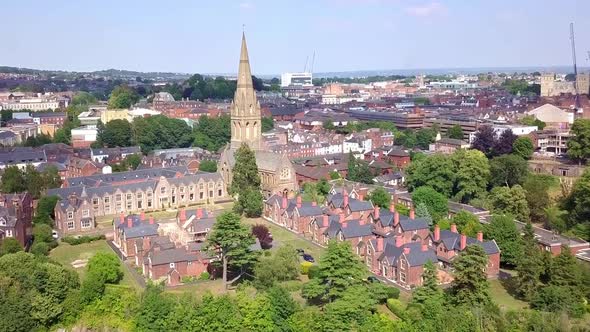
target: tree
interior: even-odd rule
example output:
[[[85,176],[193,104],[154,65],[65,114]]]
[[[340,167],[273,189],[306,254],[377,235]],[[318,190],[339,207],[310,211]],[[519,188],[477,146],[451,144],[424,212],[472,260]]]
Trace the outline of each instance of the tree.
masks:
[[[513,149],[513,145],[517,138],[513,133],[511,129],[507,129],[502,132],[500,136],[494,145],[493,151],[494,155],[503,155],[512,153]]]
[[[184,148],[190,146],[193,139],[192,131],[186,122],[180,119],[169,118],[162,115],[156,115],[145,118],[139,117],[134,119],[132,125],[133,134],[132,139],[135,145],[139,145],[143,153],[148,153],[155,149]]]
[[[109,99],[108,104],[109,109],[128,109],[140,100],[139,95],[131,88],[125,85],[120,85],[115,88],[112,92]]]
[[[262,117],[261,120],[261,131],[263,132],[267,132],[273,129],[274,127],[274,122],[272,117]]]
[[[456,168],[451,158],[441,154],[434,154],[416,162],[412,162],[406,170],[407,174],[406,182],[409,189],[414,190],[419,187],[424,186],[428,186],[447,197],[452,195],[454,185],[456,177]]]
[[[45,215],[51,217],[53,217],[54,210],[56,205],[59,198],[58,196],[53,195],[51,196],[44,196],[40,198],[37,204],[36,214],[39,215]]]
[[[284,331],[286,332],[291,331],[288,324],[289,319],[298,309],[297,303],[293,299],[290,293],[283,288],[278,286],[276,286],[269,289],[266,294],[270,304],[272,320],[275,326],[275,331]]]
[[[193,131],[195,135],[193,145],[200,147],[209,151],[216,152],[230,141],[231,136],[230,117],[225,115],[215,118],[211,118],[204,115],[200,117],[198,122],[195,126]]]
[[[567,153],[570,159],[576,160],[580,162],[585,162],[590,156],[590,119],[576,119],[573,124],[570,131],[572,135],[567,143],[568,149]]]
[[[534,151],[534,147],[532,141],[529,137],[523,136],[519,136],[514,142],[512,148],[514,154],[517,155],[526,160],[530,159],[532,156]]]
[[[412,194],[412,200],[415,205],[423,204],[427,207],[430,214],[435,221],[439,220],[447,216],[448,210],[448,199],[442,194],[430,187],[424,186],[416,189]]]
[[[554,179],[550,176],[531,174],[526,179],[523,185],[523,189],[525,190],[526,199],[529,207],[531,219],[536,222],[542,222],[545,215],[545,209],[551,205],[550,199],[548,191],[550,186],[553,185]]]
[[[503,186],[503,185],[511,187],[517,184],[522,184],[528,174],[528,164],[522,157],[515,155],[503,155],[493,158],[490,162],[490,166],[491,178],[490,183],[494,186]]]
[[[243,274],[249,270],[253,262],[254,256],[249,247],[256,242],[255,241],[248,228],[242,224],[240,216],[231,212],[225,212],[218,217],[208,238],[206,246],[207,250],[214,251],[219,254],[222,262],[223,276],[223,284],[226,289],[231,284],[243,276]],[[234,269],[239,267],[239,271],[234,279],[228,281],[227,277],[229,268]]]
[[[160,331],[164,332],[169,330],[165,327],[166,318],[169,316],[173,309],[173,301],[163,293],[163,287],[160,286],[148,285],[142,297],[139,309],[135,320],[137,331]]]
[[[417,217],[424,219],[430,225],[434,224],[433,223],[433,219],[428,210],[427,206],[423,203],[419,203],[416,208],[416,210],[415,212]]]
[[[495,214],[505,214],[514,216],[518,221],[525,222],[529,221],[529,210],[524,189],[520,185],[516,185],[511,188],[505,187],[499,187],[493,188],[489,195],[489,199],[492,206],[492,209]]]
[[[490,175],[490,166],[488,160],[482,152],[475,150],[457,150],[452,156],[456,171],[455,198],[466,204],[473,199],[479,197],[486,192],[486,188],[488,184]]]
[[[199,167],[199,171],[211,173],[217,172],[217,164],[215,161],[211,160],[204,160],[200,162]]]
[[[476,131],[475,138],[472,144],[472,148],[480,151],[489,157],[493,155],[493,150],[495,143],[495,133],[492,127],[485,125],[487,126],[482,126]]]
[[[23,249],[19,242],[14,238],[8,237],[3,239],[0,243],[0,256],[2,256],[8,254],[15,253],[23,250]]]
[[[359,182],[368,184],[372,184],[374,176],[371,171],[367,162],[363,160],[357,159],[354,155],[350,150],[348,158],[348,168],[347,179],[351,181]]]
[[[416,134],[416,143],[418,147],[424,150],[428,149],[430,144],[434,142],[437,132],[431,129],[425,128],[421,128],[423,129],[418,130]]]
[[[424,272],[422,276],[423,280],[422,286],[418,287],[414,292],[412,298],[412,304],[423,304],[434,299],[442,300],[443,292],[439,286],[438,273],[437,267],[429,260],[424,266]]]
[[[273,242],[272,236],[269,230],[265,225],[261,224],[257,224],[253,226],[252,227],[252,235],[256,237],[259,241],[261,245],[262,249],[270,249],[272,246],[272,240]]]
[[[52,165],[50,165],[45,168],[41,174],[43,183],[45,189],[59,188],[62,184],[61,175],[60,177],[59,171],[56,166]]]
[[[52,228],[50,225],[46,224],[40,224],[38,225],[34,225],[33,230],[33,235],[35,243],[40,242],[44,242],[49,243],[54,241],[52,235]]]
[[[5,169],[1,179],[0,188],[2,192],[6,193],[10,193],[21,192],[26,190],[24,175],[22,171],[16,166],[9,166],[5,168]]]
[[[382,187],[378,187],[369,194],[367,198],[372,202],[374,206],[378,206],[385,209],[389,208],[391,201],[391,195]]]
[[[33,198],[39,198],[42,192],[45,188],[42,175],[35,168],[32,164],[28,164],[25,169],[24,176],[24,180],[26,184],[26,190],[31,194]]]
[[[465,210],[462,210],[453,216],[452,221],[457,227],[457,228],[460,233],[465,234],[472,237],[476,236],[478,232],[482,230],[481,224],[477,216]]]
[[[538,119],[531,115],[527,115],[520,119],[519,123],[524,125],[533,126],[537,126],[539,130],[543,130],[545,128],[546,124],[546,123]]]
[[[515,279],[519,296],[527,301],[531,301],[538,289],[540,282],[540,276],[542,269],[541,254],[535,236],[533,228],[530,222],[527,222],[524,228],[524,234],[522,239],[523,245],[523,255],[521,255],[516,267],[517,274]]]
[[[587,225],[590,218],[590,169],[588,168],[584,170],[582,175],[575,183],[570,193],[563,202],[563,210],[568,211],[567,222],[568,220],[567,227],[570,228],[579,225]]]
[[[257,167],[255,154],[246,143],[243,143],[235,153],[235,165],[232,171],[233,173],[230,191],[233,195],[238,195],[251,188],[255,190],[260,190],[260,186],[261,182]]]
[[[458,305],[465,305],[474,307],[481,306],[491,303],[489,291],[489,283],[487,279],[486,270],[488,259],[484,249],[478,245],[470,245],[455,259],[454,268],[455,268],[454,279],[451,284],[450,293],[452,302]]]
[[[521,258],[523,250],[523,246],[520,234],[513,217],[509,215],[493,215],[489,224],[485,226],[485,232],[486,238],[495,240],[501,251],[501,262],[508,265],[517,266]]]
[[[318,270],[318,277],[312,279],[304,285],[302,292],[302,296],[310,301],[332,301],[342,296],[347,289],[362,282],[362,280],[366,273],[364,266],[360,261],[353,253],[349,243],[345,242],[329,241],[326,253],[321,258]]]
[[[448,137],[454,139],[458,139],[463,140],[464,135],[462,127],[459,125],[454,125],[454,126],[448,129],[447,134]]]
[[[97,140],[104,145],[111,148],[114,147],[125,147],[133,145],[132,129],[131,125],[127,120],[121,119],[116,119],[110,121],[104,125],[103,129],[98,131]]]
[[[105,283],[117,284],[121,280],[123,276],[119,259],[115,254],[111,253],[98,252],[93,256],[89,260],[87,266],[88,273],[94,274],[100,278]]]
[[[255,283],[256,286],[263,289],[272,287],[278,282],[297,279],[299,272],[299,260],[295,249],[289,245],[281,246],[271,257],[261,257],[254,267]]]

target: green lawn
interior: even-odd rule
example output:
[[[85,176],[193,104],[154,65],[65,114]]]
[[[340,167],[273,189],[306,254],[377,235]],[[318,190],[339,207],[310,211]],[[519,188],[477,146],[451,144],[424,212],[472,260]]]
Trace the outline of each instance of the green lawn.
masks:
[[[167,293],[176,294],[192,294],[200,298],[205,294],[209,292],[215,295],[223,294],[223,284],[221,279],[215,280],[184,285],[168,288],[166,290]],[[231,294],[234,291],[230,291]]]
[[[490,293],[494,302],[502,308],[509,309],[520,309],[528,307],[527,303],[516,298],[511,295],[503,284],[501,280],[490,280]]]
[[[287,244],[291,245],[295,248],[301,248],[307,253],[311,254],[315,258],[316,264],[321,256],[322,256],[326,249],[313,244],[308,240],[304,239],[282,227],[276,225],[272,223],[261,218],[253,218],[255,219],[244,218],[244,223],[251,225],[262,224],[268,227],[273,237],[274,242],[279,246]]]
[[[60,263],[67,268],[74,270],[78,273],[81,279],[83,279],[86,272],[86,267],[74,268],[71,264],[72,262],[79,259],[83,260],[88,259],[98,252],[104,252],[113,253],[112,249],[108,245],[105,239],[88,243],[73,246],[61,241],[59,246],[51,251],[49,255],[51,258]],[[120,284],[136,288],[140,288],[140,287],[130,274],[125,266],[124,267],[121,262],[121,268],[124,273],[123,279]]]

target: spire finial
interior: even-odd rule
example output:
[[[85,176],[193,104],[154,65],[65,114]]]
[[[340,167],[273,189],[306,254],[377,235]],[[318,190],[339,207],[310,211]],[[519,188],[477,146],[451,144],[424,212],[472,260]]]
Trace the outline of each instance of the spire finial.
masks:
[[[247,25],[243,24],[242,23],[243,33],[244,35],[245,33],[245,26]]]

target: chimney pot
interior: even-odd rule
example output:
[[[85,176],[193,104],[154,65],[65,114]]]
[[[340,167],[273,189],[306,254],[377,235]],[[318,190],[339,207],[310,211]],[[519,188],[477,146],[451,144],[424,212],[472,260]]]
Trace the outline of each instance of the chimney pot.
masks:
[[[451,224],[451,232],[456,233],[457,233],[457,228],[456,224],[452,223],[454,224]]]
[[[400,247],[403,245],[403,238],[401,236],[397,236],[395,239],[395,246],[399,248]]]
[[[196,217],[197,219],[201,219],[203,216],[203,212],[202,208],[197,208],[196,213]],[[186,219],[186,216],[185,217]]]
[[[312,204],[312,206],[315,206],[313,207],[317,206],[317,202],[315,201],[313,201]]]
[[[426,244],[422,244],[421,249],[424,253],[425,252],[428,250],[428,246]]]
[[[377,240],[377,252],[382,252],[384,248],[383,238],[382,237],[378,237]]]
[[[483,232],[479,231],[477,234],[477,239],[479,242],[483,242]]]
[[[347,227],[348,222],[344,222],[340,225],[343,225],[340,227],[344,228],[348,228]]]
[[[149,217],[149,222],[150,224],[154,224],[154,219],[153,215]]]
[[[410,247],[405,247],[403,251],[405,252],[403,253],[407,255],[409,254],[411,250]]]
[[[282,201],[282,209],[286,209],[287,207],[287,205],[288,201],[286,196],[283,196]]]
[[[140,218],[141,221],[145,221],[145,212],[143,211],[141,211]]]
[[[410,209],[409,214],[409,218],[413,220],[415,219],[415,210],[413,206]]]
[[[464,250],[466,246],[466,236],[465,234],[461,234],[460,241],[460,250]]]
[[[186,211],[184,208],[180,210],[180,215],[179,217],[180,221],[186,221]]]
[[[123,212],[121,212],[120,215],[120,224],[124,224],[125,220],[125,217]]]
[[[132,228],[133,226],[133,221],[132,217],[128,217],[127,220],[127,226],[128,228]]]
[[[296,199],[297,208],[301,208],[302,204],[302,199],[301,195],[298,195]]]
[[[390,209],[389,207],[391,213],[394,213],[395,211],[395,204],[392,202],[391,201],[390,207]]]
[[[399,223],[399,212],[395,211],[394,214],[394,227],[396,227]]]
[[[375,206],[374,209],[374,213],[373,218],[376,220],[380,218],[380,213],[379,209],[380,210],[378,206]]]
[[[329,216],[327,215],[323,215],[323,227],[328,227],[329,225]]]
[[[340,213],[339,216],[339,222],[342,223],[344,222],[345,218],[344,213]]]

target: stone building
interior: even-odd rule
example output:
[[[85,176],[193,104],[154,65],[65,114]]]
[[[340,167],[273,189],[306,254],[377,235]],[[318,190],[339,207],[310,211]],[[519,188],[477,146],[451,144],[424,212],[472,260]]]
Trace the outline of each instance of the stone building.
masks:
[[[557,81],[554,73],[546,73],[541,75],[541,96],[548,97],[554,96],[558,96],[561,94],[575,94],[575,89],[574,82],[564,81]],[[577,88],[579,94],[590,94],[590,73],[579,73],[576,78],[576,82]]]
[[[280,191],[284,193],[288,193],[297,190],[295,171],[287,156],[283,154],[278,154],[265,150],[262,145],[261,118],[261,108],[256,96],[253,86],[245,36],[243,35],[242,40],[237,87],[231,107],[231,142],[223,151],[219,163],[219,168],[227,185],[231,185],[232,171],[235,164],[235,151],[245,142],[255,153],[264,196],[268,197],[274,192]]]
[[[149,177],[145,170],[139,171],[123,172],[115,174],[93,176],[87,181],[82,178],[69,179],[68,187],[48,190],[48,195],[57,195],[60,199],[55,208],[55,220],[56,228],[63,234],[94,231],[95,227],[94,221],[96,217],[123,213],[127,214],[154,211],[170,208],[176,208],[200,204],[212,204],[231,200],[226,191],[225,183],[219,173],[209,173],[183,174],[176,172],[169,174],[162,171],[166,169],[148,170],[161,175],[157,177]],[[136,173],[143,176],[137,178]]]

